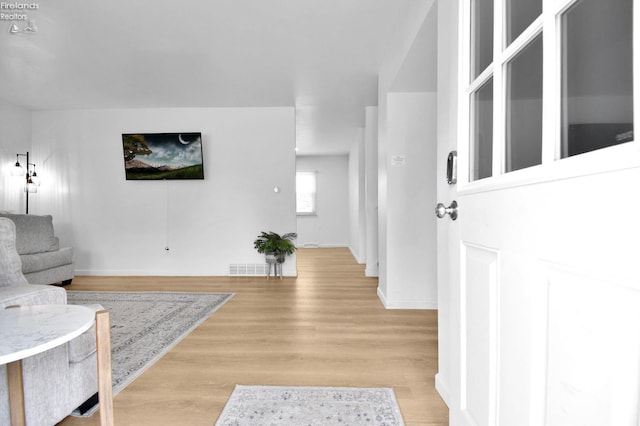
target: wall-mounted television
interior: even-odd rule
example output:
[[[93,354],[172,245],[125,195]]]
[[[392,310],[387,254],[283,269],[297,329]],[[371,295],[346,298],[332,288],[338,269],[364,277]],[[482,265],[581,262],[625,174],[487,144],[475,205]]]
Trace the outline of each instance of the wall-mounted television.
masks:
[[[181,133],[144,133],[122,134],[124,161],[126,180],[162,180],[185,179],[204,179],[202,145],[201,132],[183,132]]]

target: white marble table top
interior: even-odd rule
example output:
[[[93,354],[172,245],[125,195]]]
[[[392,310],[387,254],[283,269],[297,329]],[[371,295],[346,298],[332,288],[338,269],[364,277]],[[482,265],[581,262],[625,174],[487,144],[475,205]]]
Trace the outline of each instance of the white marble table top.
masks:
[[[37,354],[53,348],[71,340],[86,331],[93,325],[95,318],[95,312],[91,309],[83,306],[71,305],[36,305],[0,310],[0,365],[5,364]]]

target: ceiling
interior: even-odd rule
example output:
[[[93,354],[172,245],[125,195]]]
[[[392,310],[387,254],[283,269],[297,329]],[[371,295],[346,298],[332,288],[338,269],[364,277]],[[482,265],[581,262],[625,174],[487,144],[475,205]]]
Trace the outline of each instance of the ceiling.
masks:
[[[347,154],[358,128],[364,126],[364,106],[377,105],[377,76],[387,48],[389,37],[415,0],[186,0],[174,1],[142,0],[57,0],[37,3],[39,9],[27,11],[1,11],[5,13],[24,13],[37,24],[36,33],[8,34],[10,21],[1,21],[0,44],[0,99],[34,110],[47,109],[201,107],[257,107],[296,106],[298,154]],[[19,28],[25,28],[26,21],[16,21]]]

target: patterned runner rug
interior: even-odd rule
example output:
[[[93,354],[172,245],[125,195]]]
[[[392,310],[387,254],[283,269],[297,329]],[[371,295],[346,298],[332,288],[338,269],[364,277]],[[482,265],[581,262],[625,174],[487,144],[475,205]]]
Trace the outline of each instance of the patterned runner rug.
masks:
[[[215,426],[252,426],[271,425],[290,426],[312,425],[335,426],[354,425],[403,426],[404,424],[393,390],[389,388],[310,387],[249,386],[236,385]]]
[[[152,365],[225,303],[233,297],[234,293],[193,293],[171,292],[113,292],[67,291],[68,304],[84,305],[99,304],[110,312],[111,332],[113,392],[114,396]],[[97,410],[97,404],[82,415],[89,416]],[[73,415],[81,415],[78,411]]]

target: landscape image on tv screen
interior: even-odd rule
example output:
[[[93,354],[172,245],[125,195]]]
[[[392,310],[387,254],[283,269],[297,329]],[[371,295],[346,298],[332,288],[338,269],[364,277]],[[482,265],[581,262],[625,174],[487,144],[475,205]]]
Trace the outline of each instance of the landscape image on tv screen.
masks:
[[[122,134],[125,171],[127,180],[162,180],[185,179],[204,179],[201,133],[148,133]]]

